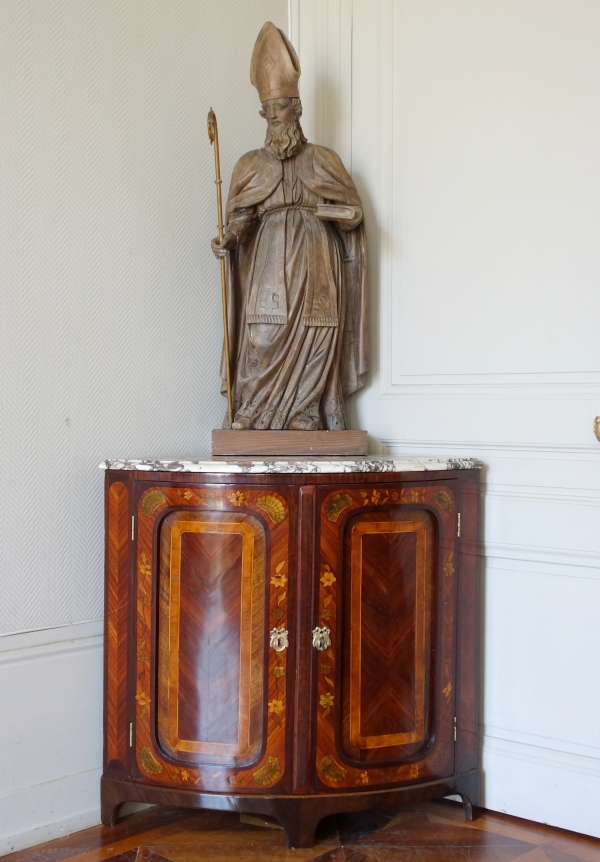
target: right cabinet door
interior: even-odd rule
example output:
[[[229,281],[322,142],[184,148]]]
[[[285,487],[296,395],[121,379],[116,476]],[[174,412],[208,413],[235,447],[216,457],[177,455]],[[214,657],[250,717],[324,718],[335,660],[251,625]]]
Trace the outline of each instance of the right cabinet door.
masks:
[[[457,515],[452,479],[444,483],[409,483],[320,487],[318,503],[318,534],[313,642],[316,685],[313,708],[316,715],[316,790],[371,787],[430,780],[454,774],[454,676],[456,591],[455,554]]]

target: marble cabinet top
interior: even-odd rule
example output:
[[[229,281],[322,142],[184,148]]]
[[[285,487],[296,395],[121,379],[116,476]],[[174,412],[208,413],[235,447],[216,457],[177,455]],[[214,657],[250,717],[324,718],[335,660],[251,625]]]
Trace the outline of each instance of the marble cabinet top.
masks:
[[[437,471],[479,468],[483,466],[481,461],[471,458],[422,459],[414,458],[397,459],[392,457],[379,456],[353,457],[318,457],[273,458],[261,457],[235,458],[229,457],[213,458],[207,457],[191,460],[107,460],[99,465],[101,469],[205,473],[242,473],[257,474],[280,473],[371,473]]]

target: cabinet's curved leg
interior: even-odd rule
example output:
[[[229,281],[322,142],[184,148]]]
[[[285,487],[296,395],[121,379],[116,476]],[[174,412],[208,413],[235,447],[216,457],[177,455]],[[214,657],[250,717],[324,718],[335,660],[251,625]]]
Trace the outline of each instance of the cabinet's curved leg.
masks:
[[[104,826],[112,827],[116,825],[118,816],[123,800],[115,792],[108,782],[102,782],[101,789],[101,821]]]
[[[328,813],[320,811],[312,804],[306,804],[305,800],[281,800],[273,800],[269,813],[277,819],[285,831],[288,848],[292,849],[313,848],[316,828],[321,819]]]
[[[314,844],[315,833],[320,817],[310,817],[291,814],[289,817],[280,818],[281,825],[284,827],[288,848],[293,849],[308,848],[312,848]]]
[[[462,801],[466,821],[471,821],[477,818],[477,807],[481,802],[480,787],[481,775],[479,770],[474,770],[469,773],[458,776],[455,786],[455,793],[459,795]]]
[[[461,798],[463,806],[466,821],[473,821],[474,817],[474,811],[472,803],[468,796],[461,794]]]

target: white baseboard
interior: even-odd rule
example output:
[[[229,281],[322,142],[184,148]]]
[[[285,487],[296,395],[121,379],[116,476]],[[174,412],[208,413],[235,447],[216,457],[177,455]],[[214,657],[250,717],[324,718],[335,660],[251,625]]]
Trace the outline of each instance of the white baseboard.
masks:
[[[600,838],[600,822],[597,802],[600,797],[600,749],[504,731],[502,736],[485,736],[483,742],[482,768],[483,772],[482,803],[486,808],[503,813]],[[524,736],[533,741],[523,742]]]
[[[10,692],[10,699],[0,713],[0,857],[100,823],[100,786],[102,747],[102,621],[35,632],[15,634],[0,638],[0,691]]]
[[[2,833],[0,837],[0,856],[2,856],[100,824],[100,785],[101,767],[89,771],[22,788],[0,797],[0,807],[2,811]]]

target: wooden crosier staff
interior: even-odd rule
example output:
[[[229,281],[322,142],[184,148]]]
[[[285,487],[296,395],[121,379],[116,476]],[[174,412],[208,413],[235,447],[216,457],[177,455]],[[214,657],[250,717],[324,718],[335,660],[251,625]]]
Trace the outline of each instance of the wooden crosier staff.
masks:
[[[226,267],[225,258],[220,258],[223,315],[227,394],[229,427],[231,428],[233,420],[229,343],[226,274]],[[219,242],[222,243],[223,238],[222,193],[221,189],[222,183],[220,172],[220,166],[218,132],[216,116],[211,107],[207,120],[209,140],[214,146],[217,198],[218,220]]]

